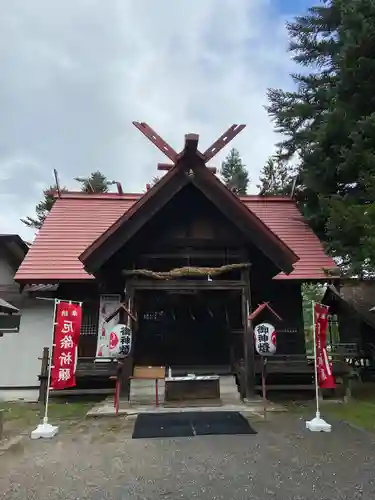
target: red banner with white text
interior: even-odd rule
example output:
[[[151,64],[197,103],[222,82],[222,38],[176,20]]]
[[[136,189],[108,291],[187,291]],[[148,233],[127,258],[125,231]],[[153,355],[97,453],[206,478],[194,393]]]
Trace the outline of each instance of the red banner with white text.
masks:
[[[321,304],[315,303],[314,306],[314,318],[316,342],[316,357],[318,381],[319,387],[323,389],[332,389],[336,387],[334,377],[332,371],[332,364],[328,357],[327,348],[328,310],[329,312],[329,307]]]
[[[51,388],[57,390],[76,386],[75,374],[78,355],[78,343],[80,334],[82,318],[82,306],[78,303],[72,303],[64,301],[59,301],[56,307],[53,356],[51,374]]]

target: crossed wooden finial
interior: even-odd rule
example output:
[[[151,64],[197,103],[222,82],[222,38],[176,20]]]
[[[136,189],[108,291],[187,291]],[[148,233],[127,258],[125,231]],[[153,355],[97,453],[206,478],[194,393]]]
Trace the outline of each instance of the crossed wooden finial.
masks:
[[[176,163],[183,154],[184,150],[178,153],[160,136],[147,124],[143,122],[138,122],[134,121],[133,124],[139,130],[161,151],[173,162],[173,164],[159,163],[158,166],[158,170],[169,170],[174,167]],[[196,154],[206,163],[214,157],[246,127],[245,124],[238,125],[234,124],[223,134],[203,153],[200,153],[196,148]],[[197,146],[199,138],[198,134],[189,134],[185,137],[186,141],[189,139],[194,141],[196,147]],[[216,168],[212,167],[207,167],[214,173],[216,173]]]

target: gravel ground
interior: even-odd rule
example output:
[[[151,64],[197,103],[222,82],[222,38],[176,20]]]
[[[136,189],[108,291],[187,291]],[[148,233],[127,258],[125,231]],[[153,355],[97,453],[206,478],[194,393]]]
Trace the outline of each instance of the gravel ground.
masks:
[[[132,422],[128,420],[89,420],[64,428],[53,441],[32,441],[26,438],[23,442],[0,456],[0,499],[14,500],[83,499],[97,500],[102,499],[168,499],[235,500],[240,499],[351,500],[375,498],[375,441],[367,434],[343,424],[335,423],[331,434],[314,434],[304,429],[304,421],[292,414],[273,414],[270,421],[253,423],[259,434],[252,436],[217,436],[156,440],[131,440]]]

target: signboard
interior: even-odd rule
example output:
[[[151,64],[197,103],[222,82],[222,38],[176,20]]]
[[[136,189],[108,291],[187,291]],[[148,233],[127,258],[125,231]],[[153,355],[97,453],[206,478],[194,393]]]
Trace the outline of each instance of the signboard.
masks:
[[[78,303],[72,303],[61,301],[56,304],[53,357],[51,371],[51,387],[56,390],[72,387],[76,385],[75,373],[76,369],[78,354],[78,344],[80,333],[82,318],[82,306]]]
[[[98,329],[98,336],[96,357],[100,359],[95,360],[99,362],[101,357],[109,357],[109,348],[110,340],[109,336],[114,326],[118,324],[119,318],[119,314],[115,315],[109,322],[105,322],[106,317],[107,318],[119,308],[121,301],[120,295],[101,295],[100,299]]]
[[[276,353],[276,331],[274,326],[268,323],[262,323],[257,325],[254,329],[255,345],[256,350],[259,354],[263,356],[272,355]]]
[[[332,370],[332,364],[328,357],[326,340],[328,324],[328,306],[316,303],[314,305],[314,324],[315,330],[316,352],[316,364],[319,387],[323,389],[334,389],[336,386]]]
[[[132,336],[131,329],[127,325],[123,324],[116,324],[111,330],[109,334],[109,356],[114,357],[118,356],[125,357],[129,355],[131,350]]]

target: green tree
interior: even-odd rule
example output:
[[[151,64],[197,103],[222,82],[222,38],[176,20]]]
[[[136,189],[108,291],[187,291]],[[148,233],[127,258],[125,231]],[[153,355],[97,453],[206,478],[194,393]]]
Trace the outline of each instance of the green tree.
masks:
[[[223,162],[221,167],[220,174],[225,184],[238,195],[246,195],[249,182],[249,176],[246,167],[243,163],[239,153],[234,147],[229,153],[226,158]]]
[[[42,226],[47,215],[50,211],[55,201],[55,197],[52,193],[56,191],[58,186],[53,185],[43,191],[43,199],[37,204],[35,208],[36,215],[37,216],[33,217],[28,216],[20,221],[30,228],[40,229]],[[60,190],[65,193],[68,189],[64,188]]]
[[[259,181],[261,182],[257,186],[260,195],[291,195],[293,187],[294,180],[296,173],[293,168],[289,165],[287,161],[280,156],[280,150],[277,153],[269,158],[261,171]]]
[[[318,7],[310,8],[306,16],[297,18],[288,27],[291,40],[290,48],[297,63],[305,67],[302,75],[291,75],[297,87],[293,93],[277,89],[269,90],[268,95],[270,103],[268,110],[276,125],[277,130],[284,134],[285,138],[280,145],[286,158],[297,155],[299,162],[299,183],[297,193],[301,209],[320,238],[324,240],[328,249],[338,260],[344,271],[362,275],[375,269],[375,100],[373,90],[375,86],[375,54],[372,49],[375,38],[375,2],[371,0],[331,0]]]
[[[324,286],[320,284],[307,283],[303,283],[301,287],[302,296],[304,328],[305,335],[306,347],[307,352],[312,353],[313,351],[313,302],[319,302],[322,300],[324,293]]]
[[[82,177],[76,177],[75,180],[81,183],[81,191],[87,193],[104,193],[108,192],[110,186],[114,184],[114,181],[109,181],[107,177],[99,171],[95,171],[97,172],[92,172],[88,178]]]

